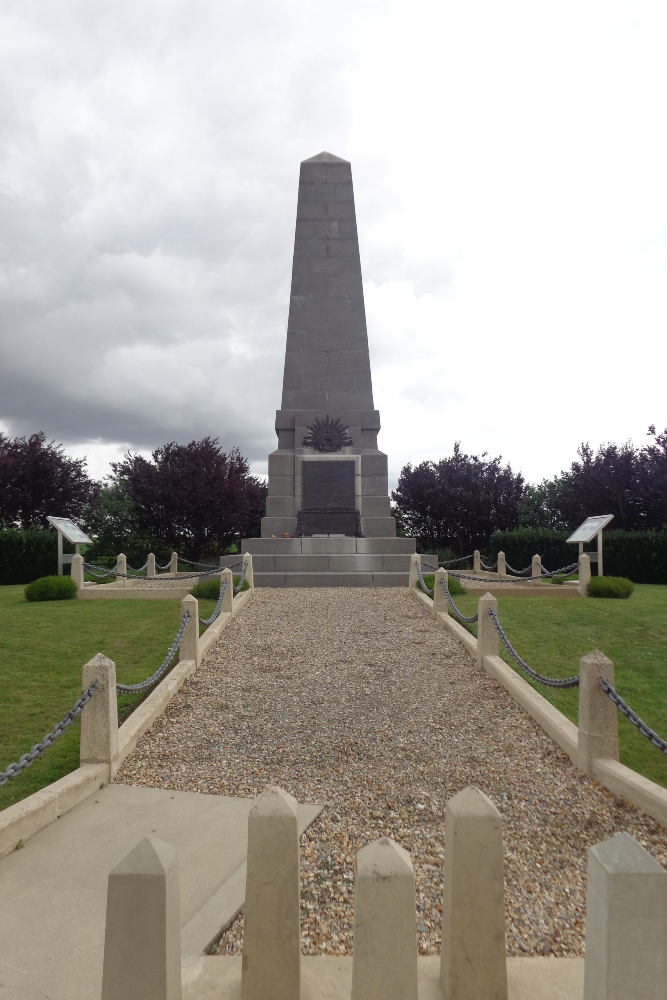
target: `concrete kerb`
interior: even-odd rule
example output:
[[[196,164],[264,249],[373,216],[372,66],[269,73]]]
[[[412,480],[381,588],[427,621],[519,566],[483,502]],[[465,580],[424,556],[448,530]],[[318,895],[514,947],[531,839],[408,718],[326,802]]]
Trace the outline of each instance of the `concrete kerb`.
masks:
[[[485,672],[498,681],[511,696],[542,729],[567,753],[575,767],[579,768],[579,729],[574,724],[539,693],[499,656],[486,654],[483,658],[481,665]],[[592,777],[614,794],[622,797],[645,812],[662,825],[667,827],[667,790],[622,764],[617,759],[599,758],[592,761]],[[476,638],[450,615],[439,613],[435,620],[459,639],[474,659],[478,660],[478,643]],[[426,595],[413,591],[414,596],[432,613],[432,602]]]
[[[76,770],[0,812],[0,858],[14,851],[19,843],[23,843],[113,779],[126,758],[136,746],[139,740],[166,708],[188,678],[197,671],[196,661],[183,659],[178,662],[117,730],[117,752],[110,763],[84,763]],[[200,662],[232,619],[232,613],[222,614],[199,638]],[[238,614],[253,595],[253,590],[246,590],[233,597],[233,615]],[[97,692],[82,712],[82,727],[86,712],[98,696]],[[95,662],[99,657],[94,657],[86,667]]]

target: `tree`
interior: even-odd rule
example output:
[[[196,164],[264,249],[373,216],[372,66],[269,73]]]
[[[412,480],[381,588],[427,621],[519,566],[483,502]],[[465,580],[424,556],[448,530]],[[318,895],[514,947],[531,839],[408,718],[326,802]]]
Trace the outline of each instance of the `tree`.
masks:
[[[124,495],[133,505],[135,530],[172,547],[188,558],[213,557],[223,551],[233,540],[256,529],[265,507],[266,484],[250,474],[248,463],[236,447],[227,454],[221,450],[217,439],[206,438],[182,446],[173,442],[154,450],[151,462],[136,454],[127,454],[122,462],[113,464],[113,482],[122,488]]]
[[[536,485],[527,484],[519,505],[519,527],[532,528],[544,528],[554,530],[566,530],[568,525],[563,519],[558,506],[559,497],[563,488],[563,477],[555,477],[551,480],[545,479],[540,483]]]
[[[657,436],[655,432],[655,426],[651,425],[648,430],[648,434],[654,437],[654,444],[644,446],[641,450],[639,458],[639,486],[641,501],[647,528],[659,529],[667,527],[667,428]]]
[[[64,454],[62,445],[47,442],[43,431],[30,436],[10,438],[0,432],[0,520],[22,528],[37,527],[48,527],[47,516],[65,516],[76,519],[82,518],[95,498],[99,488],[88,476],[85,467],[85,459],[74,459]]]
[[[607,514],[614,514],[613,529],[642,530],[647,526],[640,488],[639,453],[630,441],[620,446],[610,443],[599,447],[595,455],[589,444],[582,444],[578,450],[580,461],[573,462],[569,471],[563,474],[561,488],[555,502],[556,510],[568,527],[574,528],[589,516]]]
[[[463,555],[477,548],[485,548],[493,530],[517,527],[519,506],[524,487],[523,476],[512,472],[511,466],[501,466],[501,456],[489,460],[486,452],[479,456],[461,453],[460,442],[455,442],[453,456],[436,462],[426,461],[413,468],[409,463],[401,470],[397,488],[391,495],[408,533],[417,536],[422,547],[434,546],[441,550],[447,547]]]

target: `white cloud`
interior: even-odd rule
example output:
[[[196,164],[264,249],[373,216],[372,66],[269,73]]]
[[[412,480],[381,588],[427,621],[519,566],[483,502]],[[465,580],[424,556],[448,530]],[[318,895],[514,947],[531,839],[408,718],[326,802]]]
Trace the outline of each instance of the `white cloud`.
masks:
[[[97,475],[126,447],[148,450],[173,438],[183,441],[209,434],[241,447],[257,471],[265,471],[280,393],[299,161],[324,148],[352,160],[376,399],[394,478],[404,463],[449,454],[456,438],[467,451],[500,453],[533,481],[568,466],[580,441],[643,440],[648,423],[667,424],[663,375],[667,360],[667,149],[663,134],[667,88],[667,9],[659,2],[565,2],[553,8],[520,0],[442,6],[433,0],[341,0],[334,12],[314,2],[215,3],[211,0],[146,0],[94,5],[65,0],[47,6],[5,5],[0,16],[0,422],[15,434],[43,431],[89,457]]]

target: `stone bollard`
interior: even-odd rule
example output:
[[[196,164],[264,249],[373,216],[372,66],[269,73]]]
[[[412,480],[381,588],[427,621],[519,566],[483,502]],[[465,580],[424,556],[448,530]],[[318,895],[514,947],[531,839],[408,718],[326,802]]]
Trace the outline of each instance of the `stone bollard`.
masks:
[[[146,837],[109,873],[108,882],[102,988],[102,1000],[181,1000],[181,963],[179,877],[177,852],[173,847],[153,837]]]
[[[646,1000],[664,1000],[667,995],[666,973],[667,965],[667,874],[660,864],[628,834],[623,832],[589,849],[586,907],[586,952],[584,972],[584,1000],[626,1000],[632,996]]]
[[[584,553],[579,555],[578,578],[579,578],[578,591],[582,597],[587,597],[587,587],[591,578],[590,561],[589,556]]]
[[[249,583],[250,591],[254,593],[254,586],[253,571],[252,556],[249,552],[245,552],[242,557],[244,562],[247,562],[246,581]]]
[[[506,578],[507,576],[506,566],[505,553],[501,551],[498,553],[497,566],[497,575],[499,579]]]
[[[172,575],[176,575],[178,570],[178,553],[174,551],[171,556],[168,573]]]
[[[256,801],[249,813],[244,937],[242,955],[242,1000],[300,1000],[300,944],[298,803],[293,797],[278,787],[270,787]]]
[[[477,575],[481,573],[481,559],[480,550],[475,549],[473,555],[473,572]]]
[[[603,678],[614,687],[614,669],[612,661],[596,649],[580,659],[579,705],[578,722],[578,761],[580,769],[591,777],[593,773],[593,762],[598,759],[609,759],[618,760],[618,729],[617,708],[602,689],[599,678]]]
[[[79,554],[74,554],[72,557],[71,570],[71,577],[80,591],[84,586],[84,574],[83,557]]]
[[[157,574],[156,573],[156,559],[154,553],[149,553],[147,559],[147,578],[155,578]]]
[[[191,613],[186,625],[179,649],[179,661],[194,660],[197,669],[201,661],[200,653],[199,634],[198,601],[189,593],[181,602],[181,616],[187,611]]]
[[[499,812],[487,796],[474,786],[468,786],[448,801],[446,809],[442,937],[440,980],[445,1000],[507,1000],[508,994],[506,962],[502,819]]]
[[[221,574],[220,580],[221,588],[225,580],[227,584],[222,604],[221,605],[221,612],[232,614],[233,610],[233,599],[234,595],[233,584],[233,574],[231,569],[225,568]]]
[[[128,583],[127,572],[127,562],[125,554],[122,553],[117,556],[116,573],[116,585],[120,587],[126,587]]]
[[[410,565],[409,588],[420,590],[417,569],[418,564],[421,568],[421,556],[417,553],[412,553],[410,561]]]
[[[533,581],[540,580],[542,576],[541,563],[541,556],[536,554],[532,557],[531,566],[531,578]]]
[[[358,851],[357,857],[354,910],[354,939],[351,1000],[417,1000],[416,904],[414,872],[409,853],[386,836]]]
[[[441,582],[448,583],[448,575],[447,570],[443,568],[439,568],[435,574],[432,612],[433,617],[437,619],[437,614],[449,614],[449,608],[445,592]]]
[[[118,754],[118,725],[115,663],[100,652],[84,665],[82,673],[82,689],[86,688],[96,679],[97,687],[92,697],[82,710],[81,715],[80,746],[80,764],[98,763],[111,764]]]
[[[498,606],[497,599],[487,592],[478,602],[477,662],[479,666],[483,668],[483,657],[487,655],[499,656],[499,636],[488,610],[492,608],[497,616]]]

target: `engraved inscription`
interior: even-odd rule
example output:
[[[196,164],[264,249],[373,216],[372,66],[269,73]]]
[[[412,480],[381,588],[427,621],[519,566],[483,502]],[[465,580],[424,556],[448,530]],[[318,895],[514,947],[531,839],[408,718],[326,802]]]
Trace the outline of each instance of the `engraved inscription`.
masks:
[[[355,508],[355,461],[337,461],[302,461],[302,508]]]

